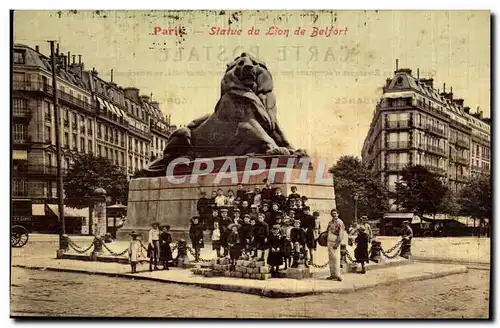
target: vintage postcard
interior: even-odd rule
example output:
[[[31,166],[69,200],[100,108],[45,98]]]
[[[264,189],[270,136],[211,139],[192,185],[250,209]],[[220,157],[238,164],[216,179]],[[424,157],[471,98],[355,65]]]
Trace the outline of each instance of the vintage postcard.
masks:
[[[353,319],[406,318],[429,319],[490,319],[490,260],[492,201],[490,11],[197,10],[193,11],[14,10],[11,14],[11,134],[12,148],[10,317],[270,318]]]

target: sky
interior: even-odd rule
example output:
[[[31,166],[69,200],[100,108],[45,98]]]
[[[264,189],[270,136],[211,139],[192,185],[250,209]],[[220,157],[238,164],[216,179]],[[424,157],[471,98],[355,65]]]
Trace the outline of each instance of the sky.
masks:
[[[125,87],[134,86],[160,103],[163,113],[171,114],[172,124],[185,125],[194,119],[211,112],[220,96],[220,82],[227,64],[243,52],[249,52],[265,62],[273,77],[278,110],[278,122],[294,147],[306,149],[315,158],[323,158],[333,162],[343,155],[359,155],[386,78],[393,76],[397,58],[400,68],[420,69],[420,77],[433,77],[435,86],[441,90],[444,83],[474,111],[478,106],[486,117],[490,112],[490,13],[486,11],[192,11],[16,11],[14,15],[14,42],[34,47],[39,44],[41,52],[48,55],[50,51],[46,40],[58,40],[61,52],[81,55],[86,69],[95,68],[102,79],[109,80],[114,69],[114,82]],[[259,35],[249,34],[251,28],[260,31]]]

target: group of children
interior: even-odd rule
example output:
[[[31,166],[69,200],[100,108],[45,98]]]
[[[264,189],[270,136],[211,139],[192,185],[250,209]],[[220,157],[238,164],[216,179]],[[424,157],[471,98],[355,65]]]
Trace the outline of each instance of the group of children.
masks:
[[[198,204],[199,216],[191,218],[190,236],[195,253],[195,261],[199,260],[200,249],[204,247],[203,242],[203,231],[208,229],[211,233],[212,248],[216,253],[217,257],[230,257],[233,263],[242,255],[249,255],[262,260],[266,260],[275,273],[283,263],[285,268],[296,267],[301,259],[307,267],[313,260],[313,253],[316,249],[316,241],[320,232],[319,212],[315,212],[311,215],[307,201],[307,197],[298,195],[296,186],[291,187],[291,194],[287,197],[283,196],[280,188],[274,188],[264,179],[265,187],[261,191],[258,187],[251,191],[247,191],[240,184],[235,195],[230,189],[225,196],[220,188],[216,191],[212,199],[206,198],[206,194],[202,192]]]

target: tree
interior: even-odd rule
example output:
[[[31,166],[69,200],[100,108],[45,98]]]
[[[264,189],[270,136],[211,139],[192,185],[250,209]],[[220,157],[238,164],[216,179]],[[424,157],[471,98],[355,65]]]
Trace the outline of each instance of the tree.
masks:
[[[484,219],[492,219],[492,189],[490,177],[485,175],[482,175],[469,180],[467,184],[459,191],[458,202],[461,207],[461,213],[464,215],[471,216],[474,220],[478,219],[482,220]]]
[[[401,181],[396,182],[396,199],[395,203],[418,215],[422,218],[423,215],[428,214],[435,216],[440,210],[443,200],[448,191],[446,185],[434,174],[430,172],[423,166],[418,165],[414,166],[409,166],[403,169],[401,173]]]
[[[65,203],[69,206],[79,208],[89,207],[89,226],[91,231],[92,225],[92,218],[94,190],[99,187],[104,188],[113,203],[119,201],[124,204],[127,204],[128,188],[128,184],[127,177],[120,168],[107,159],[102,157],[97,157],[91,154],[83,154],[76,158],[74,163],[70,168],[64,182]]]
[[[449,189],[448,188],[443,198],[440,206],[439,207],[438,212],[454,216],[460,215],[461,207],[459,203],[458,194]]]
[[[334,183],[336,203],[339,214],[348,225],[355,218],[355,194],[358,198],[357,203],[357,211],[358,217],[365,215],[372,219],[380,217],[389,210],[389,199],[387,190],[384,187],[380,179],[378,179],[375,173],[364,167],[358,157],[350,156],[343,156],[338,159],[336,164],[328,171],[334,175]]]

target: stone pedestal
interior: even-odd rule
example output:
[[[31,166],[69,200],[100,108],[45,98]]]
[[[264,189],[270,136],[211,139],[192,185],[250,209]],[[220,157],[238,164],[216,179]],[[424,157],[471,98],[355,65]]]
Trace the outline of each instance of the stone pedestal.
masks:
[[[326,165],[316,167],[314,162],[308,169],[303,169],[304,165],[298,158],[288,157],[264,157],[267,166],[255,175],[256,168],[248,169],[248,161],[253,162],[252,157],[244,157],[219,158],[214,160],[214,169],[211,173],[198,176],[192,174],[192,163],[174,172],[171,177],[138,178],[130,181],[128,202],[127,219],[123,228],[118,231],[117,240],[129,240],[128,234],[133,230],[141,235],[142,240],[147,240],[147,235],[151,222],[157,221],[161,224],[170,224],[173,241],[183,238],[189,242],[188,232],[191,217],[198,214],[196,206],[201,190],[206,191],[209,198],[212,191],[220,188],[226,193],[230,188],[236,193],[238,183],[242,183],[246,190],[264,186],[263,181],[266,177],[272,182],[274,187],[280,187],[285,196],[289,195],[291,186],[296,186],[299,194],[307,196],[309,205],[313,211],[319,211],[321,215],[321,223],[323,230],[330,220],[329,211],[335,207],[335,200],[333,184],[333,179]],[[227,172],[223,169],[228,162],[236,166],[235,174],[221,178],[220,172]],[[290,163],[296,163],[285,172],[278,170]],[[185,180],[180,183],[174,179]],[[276,161],[281,164],[276,166]]]

